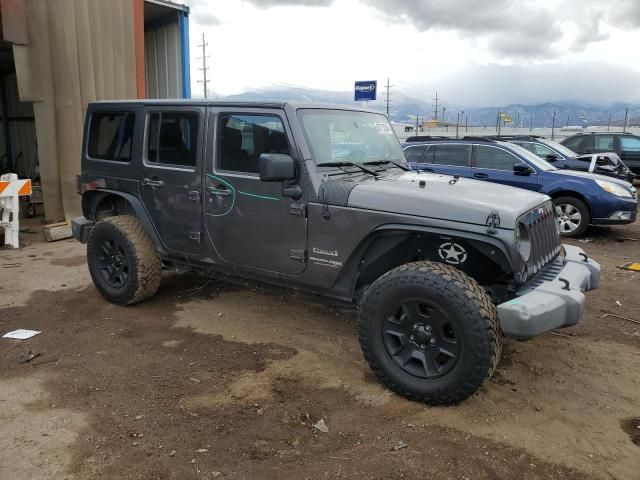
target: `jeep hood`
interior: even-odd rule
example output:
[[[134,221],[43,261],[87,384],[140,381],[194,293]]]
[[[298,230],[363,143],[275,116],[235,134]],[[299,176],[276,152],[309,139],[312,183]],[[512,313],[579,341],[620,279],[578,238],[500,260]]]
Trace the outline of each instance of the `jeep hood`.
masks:
[[[378,180],[373,179],[358,183],[351,191],[348,198],[348,206],[352,207],[441,219],[484,225],[493,210],[498,212],[502,228],[513,229],[516,219],[524,213],[540,205],[549,199],[546,195],[522,189],[481,181],[463,178],[454,181],[454,176],[420,172],[407,172],[399,176],[382,178]]]

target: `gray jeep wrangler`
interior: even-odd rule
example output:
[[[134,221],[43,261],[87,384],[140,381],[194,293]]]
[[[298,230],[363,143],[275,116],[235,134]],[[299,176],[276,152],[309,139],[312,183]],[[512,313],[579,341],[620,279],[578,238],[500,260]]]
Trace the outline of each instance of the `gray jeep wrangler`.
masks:
[[[550,198],[529,191],[462,178],[410,171],[398,140],[386,116],[371,111],[340,106],[285,103],[227,103],[200,101],[141,101],[95,102],[87,107],[81,173],[77,182],[84,216],[72,221],[74,237],[87,244],[88,267],[97,289],[110,302],[126,306],[152,297],[160,285],[162,268],[197,270],[206,275],[242,277],[305,291],[358,306],[358,332],[363,354],[380,381],[401,396],[431,404],[452,404],[468,398],[490,377],[500,359],[502,335],[524,340],[557,328],[576,324],[581,318],[586,291],[598,287],[600,266],[577,247],[561,246]]]

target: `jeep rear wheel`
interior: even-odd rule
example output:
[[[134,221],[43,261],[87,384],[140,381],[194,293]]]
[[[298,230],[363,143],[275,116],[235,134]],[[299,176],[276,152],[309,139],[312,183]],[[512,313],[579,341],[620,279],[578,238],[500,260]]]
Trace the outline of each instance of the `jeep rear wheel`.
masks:
[[[108,301],[121,305],[131,305],[149,298],[155,294],[160,284],[162,267],[161,261],[151,240],[139,221],[133,216],[124,215],[106,218],[98,222],[91,231],[87,243],[87,258],[90,274],[97,289]]]
[[[455,404],[468,398],[491,376],[499,360],[502,344],[495,307],[486,293],[472,278],[450,266],[429,262],[416,262],[401,266],[385,274],[371,285],[361,300],[358,323],[359,339],[365,358],[381,382],[395,392],[407,398],[433,405]]]

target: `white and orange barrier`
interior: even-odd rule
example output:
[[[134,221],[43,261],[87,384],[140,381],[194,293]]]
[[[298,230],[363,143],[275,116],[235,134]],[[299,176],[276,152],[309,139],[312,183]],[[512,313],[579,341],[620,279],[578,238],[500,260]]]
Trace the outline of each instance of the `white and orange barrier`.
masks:
[[[19,180],[17,174],[5,174],[0,177],[0,210],[2,214],[0,220],[0,227],[4,229],[5,235],[5,244],[19,249],[19,196],[27,195],[31,195],[32,191],[31,186],[31,179]]]

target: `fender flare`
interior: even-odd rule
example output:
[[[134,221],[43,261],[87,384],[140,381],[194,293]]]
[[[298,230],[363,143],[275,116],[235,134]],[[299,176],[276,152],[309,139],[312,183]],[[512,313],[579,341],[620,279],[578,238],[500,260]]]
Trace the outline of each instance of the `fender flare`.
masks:
[[[372,229],[353,251],[344,267],[341,271],[334,286],[354,296],[360,275],[362,260],[375,241],[387,232],[425,233],[431,235],[456,237],[465,240],[480,251],[489,244],[498,253],[492,260],[506,273],[518,272],[521,265],[518,265],[520,259],[512,256],[504,243],[498,238],[485,235],[478,233],[446,228],[416,225],[398,224],[385,224]]]
[[[166,254],[166,249],[156,228],[142,202],[139,198],[129,193],[115,190],[105,189],[91,190],[85,193],[93,192],[90,200],[85,201],[85,197],[83,194],[83,214],[88,218],[95,220],[96,209],[102,199],[111,195],[119,197],[125,200],[131,207],[136,217],[140,222],[147,233],[150,237],[156,248],[162,254]]]

